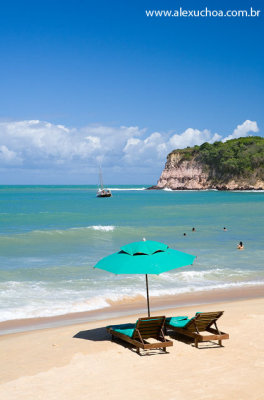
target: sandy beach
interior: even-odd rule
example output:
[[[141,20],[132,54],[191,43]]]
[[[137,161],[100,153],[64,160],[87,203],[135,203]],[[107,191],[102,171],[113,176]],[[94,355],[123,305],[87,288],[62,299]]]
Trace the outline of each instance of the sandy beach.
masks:
[[[172,335],[173,345],[167,354],[163,354],[158,351],[139,356],[134,350],[120,342],[113,342],[105,329],[106,324],[133,322],[140,316],[145,316],[145,313],[127,316],[122,316],[78,324],[5,335],[1,336],[0,341],[1,352],[0,397],[6,400],[18,399],[22,400],[49,399],[121,399],[125,397],[130,400],[140,397],[147,400],[155,398],[188,400],[192,399],[241,400],[245,399],[256,400],[263,400],[264,354],[262,339],[264,324],[264,297],[244,300],[220,301],[216,303],[184,306],[160,310],[154,315],[186,315],[191,316],[197,311],[211,311],[224,310],[224,315],[219,322],[219,329],[230,334],[230,339],[223,342],[224,347],[219,348],[211,343],[202,344],[200,349],[196,349],[192,344]]]

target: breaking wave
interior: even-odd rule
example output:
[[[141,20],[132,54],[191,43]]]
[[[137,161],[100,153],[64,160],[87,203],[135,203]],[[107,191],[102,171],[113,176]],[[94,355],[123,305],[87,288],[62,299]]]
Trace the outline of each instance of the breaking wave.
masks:
[[[52,281],[12,281],[0,282],[0,305],[0,321],[29,318],[56,316],[79,312],[93,311],[120,305],[131,304],[140,301],[145,301],[146,295],[144,277],[140,275],[123,277],[101,272],[101,274],[92,275],[87,279],[59,280],[56,284]],[[164,273],[159,276],[151,275],[149,281],[149,289],[150,297],[170,296],[198,292],[207,292],[216,290],[248,287],[264,285],[264,279],[259,279],[250,271],[227,271],[223,269],[197,271],[188,271],[176,273]],[[94,269],[90,272],[94,274]],[[228,276],[228,280],[223,279]]]
[[[142,191],[147,189],[144,187],[140,188],[108,188],[108,190],[115,191]]]
[[[96,226],[92,226],[91,228],[95,230],[106,232],[109,232],[114,230],[115,228],[115,226],[103,226],[100,225]]]

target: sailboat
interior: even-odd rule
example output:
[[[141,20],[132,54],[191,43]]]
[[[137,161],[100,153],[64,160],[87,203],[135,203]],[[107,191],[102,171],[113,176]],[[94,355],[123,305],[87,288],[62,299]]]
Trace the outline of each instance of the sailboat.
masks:
[[[105,189],[103,185],[103,181],[101,168],[100,166],[99,177],[100,183],[100,187],[98,189],[97,193],[97,197],[111,197],[112,195],[111,191],[109,189]]]

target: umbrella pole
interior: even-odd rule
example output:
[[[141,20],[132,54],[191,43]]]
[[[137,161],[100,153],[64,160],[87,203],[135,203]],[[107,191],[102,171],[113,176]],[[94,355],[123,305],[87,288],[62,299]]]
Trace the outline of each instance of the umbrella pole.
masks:
[[[150,309],[149,300],[149,296],[148,281],[148,276],[146,273],[145,277],[146,275],[146,283],[147,299],[148,313],[148,317],[150,317]]]

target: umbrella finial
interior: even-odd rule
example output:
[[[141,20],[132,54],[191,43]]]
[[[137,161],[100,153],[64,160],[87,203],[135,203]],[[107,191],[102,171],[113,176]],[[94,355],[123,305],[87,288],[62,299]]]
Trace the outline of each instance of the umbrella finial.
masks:
[[[144,236],[142,240],[145,241],[146,241],[146,238]]]

